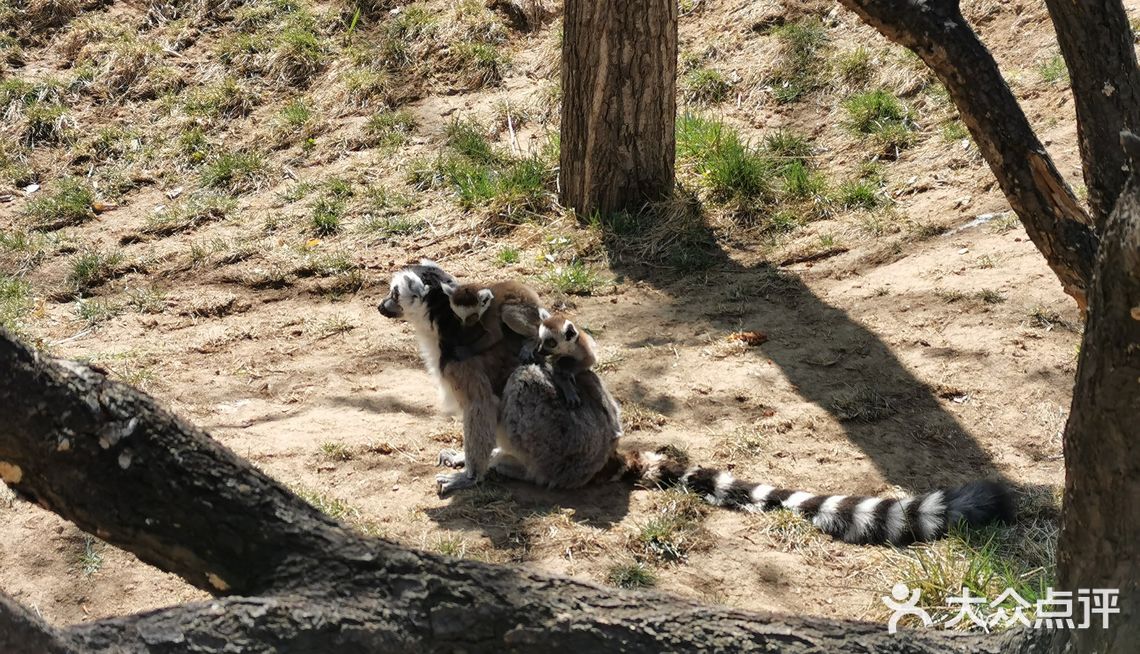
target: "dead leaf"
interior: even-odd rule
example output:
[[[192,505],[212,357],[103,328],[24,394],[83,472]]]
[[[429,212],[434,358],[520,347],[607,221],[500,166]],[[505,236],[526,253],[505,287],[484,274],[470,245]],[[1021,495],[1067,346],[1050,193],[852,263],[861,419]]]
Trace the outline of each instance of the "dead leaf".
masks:
[[[766,342],[769,338],[765,333],[757,331],[741,331],[730,333],[727,339],[741,342],[750,347],[756,347]]]

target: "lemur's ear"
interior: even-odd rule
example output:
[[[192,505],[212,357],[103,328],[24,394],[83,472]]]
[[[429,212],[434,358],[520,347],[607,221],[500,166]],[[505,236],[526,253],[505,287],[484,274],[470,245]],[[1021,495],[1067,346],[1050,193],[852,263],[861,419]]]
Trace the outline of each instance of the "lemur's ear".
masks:
[[[418,275],[409,271],[405,271],[402,273],[406,287],[413,297],[423,297],[426,293],[426,288],[423,282]]]
[[[444,282],[441,286],[441,288],[445,294],[450,298],[453,294],[458,288],[457,284],[450,282]]]
[[[551,314],[545,309],[540,307],[539,310],[539,316],[541,321],[544,321],[550,318]]]
[[[564,337],[567,342],[573,342],[578,338],[579,334],[573,323],[567,322],[565,325],[563,333]]]
[[[481,306],[487,305],[493,300],[494,296],[492,291],[488,287],[480,290],[478,294],[479,302]]]

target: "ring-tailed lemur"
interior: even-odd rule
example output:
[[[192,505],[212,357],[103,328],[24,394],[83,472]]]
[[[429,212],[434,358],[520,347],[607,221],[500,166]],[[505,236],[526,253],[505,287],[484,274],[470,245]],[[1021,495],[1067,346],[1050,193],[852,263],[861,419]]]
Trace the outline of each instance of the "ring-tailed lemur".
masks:
[[[556,315],[544,318],[538,330],[540,352],[551,360],[555,370],[559,373],[554,380],[562,392],[570,408],[577,408],[581,403],[576,390],[576,380],[579,373],[590,370],[596,364],[595,343],[590,335],[578,329],[572,322],[561,316]]]
[[[444,286],[443,290],[448,294],[451,308],[467,329],[480,324],[485,332],[469,346],[462,346],[456,350],[457,358],[466,358],[486,351],[503,339],[503,324],[511,330],[527,339],[518,357],[525,362],[532,361],[538,346],[540,323],[550,315],[542,306],[538,294],[527,285],[514,281],[503,281],[487,286],[476,284],[468,284],[456,287]]]
[[[456,360],[453,349],[464,340],[462,326],[450,307],[444,285],[456,285],[456,280],[433,263],[425,261],[396,273],[389,294],[379,305],[382,315],[407,319],[413,326],[428,369],[438,376],[444,391],[455,396],[464,413],[464,453],[441,452],[440,463],[467,468],[461,472],[436,477],[442,494],[476,485],[490,467],[507,476],[555,488],[574,488],[593,482],[625,480],[648,486],[686,488],[712,504],[738,510],[761,511],[784,508],[801,514],[826,534],[853,544],[903,544],[940,538],[958,521],[973,527],[993,521],[1013,522],[1014,508],[1010,490],[1002,483],[982,481],[902,499],[838,495],[820,495],[737,480],[728,472],[691,465],[673,447],[650,451],[618,452],[617,439],[621,432],[616,404],[597,375],[588,370],[578,377],[582,406],[572,411],[559,400],[549,365],[519,364],[510,334],[490,350],[469,359]]]

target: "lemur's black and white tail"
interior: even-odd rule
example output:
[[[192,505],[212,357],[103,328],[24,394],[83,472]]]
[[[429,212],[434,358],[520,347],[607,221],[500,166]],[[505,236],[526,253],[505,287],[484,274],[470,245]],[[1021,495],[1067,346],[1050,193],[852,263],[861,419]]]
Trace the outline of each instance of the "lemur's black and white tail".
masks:
[[[656,451],[620,452],[601,474],[613,480],[622,479],[652,486],[684,488],[698,494],[711,504],[737,510],[758,512],[785,508],[800,514],[826,534],[849,543],[906,545],[914,542],[935,540],[944,536],[950,526],[963,522],[970,527],[997,521],[1012,523],[1015,515],[1014,502],[1009,488],[999,482],[977,481],[952,489],[942,489],[902,499],[840,495],[821,495],[738,480],[729,472],[691,465],[671,447]]]

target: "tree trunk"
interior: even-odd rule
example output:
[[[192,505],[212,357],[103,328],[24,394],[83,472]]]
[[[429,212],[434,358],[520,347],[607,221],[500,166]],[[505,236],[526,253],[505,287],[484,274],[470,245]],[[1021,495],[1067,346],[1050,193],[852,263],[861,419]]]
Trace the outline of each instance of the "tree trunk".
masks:
[[[1103,630],[1098,619],[1090,629],[1062,632],[1061,652],[1067,637],[1075,652],[1134,652],[1140,640],[1140,448],[1136,438],[1140,431],[1140,177],[1140,139],[1129,134],[1125,139],[1133,172],[1105,226],[1098,256],[1097,275],[1090,293],[1089,317],[1082,344],[1073,401],[1064,437],[1066,476],[1062,532],[1058,548],[1058,574],[1060,586],[1066,590],[1113,588],[1120,590],[1120,614],[1111,616],[1110,629]]]
[[[839,0],[889,39],[911,49],[931,68],[947,90],[1011,206],[1021,220],[1029,236],[1068,292],[1084,311],[1087,291],[1091,281],[1098,238],[1088,226],[1091,220],[1053,164],[1000,73],[997,64],[960,13],[957,0],[927,0],[918,4],[909,0]]]
[[[647,202],[663,199],[671,193],[674,185],[677,42],[678,7],[675,0],[629,0],[621,2],[599,2],[588,0],[566,0],[562,54],[562,105],[560,139],[560,202],[576,210],[580,216],[638,210]]]
[[[1095,225],[1100,229],[1114,206],[1128,176],[1127,161],[1118,141],[1121,130],[1140,128],[1140,70],[1137,65],[1131,28],[1121,0],[1045,0],[1069,73],[1076,111],[1078,136],[1091,213]]]
[[[221,598],[55,630],[0,593],[0,651],[71,653],[76,652],[295,652],[334,651],[341,653],[450,651],[485,652],[701,651],[961,653],[1031,651],[1034,633],[1014,632],[997,637],[925,631],[889,635],[884,624],[773,616],[716,607],[654,593],[622,592],[518,568],[458,560],[404,549],[386,541],[357,534],[331,520],[195,428],[159,408],[149,398],[90,369],[31,352],[0,329],[0,404],[7,412],[0,424],[0,476],[19,494],[208,591]]]

